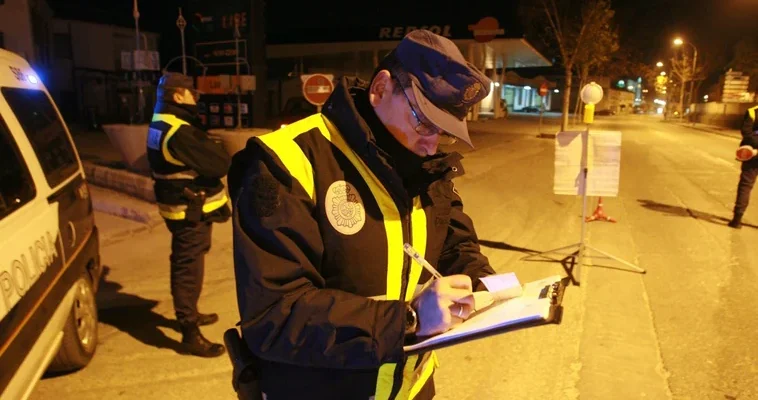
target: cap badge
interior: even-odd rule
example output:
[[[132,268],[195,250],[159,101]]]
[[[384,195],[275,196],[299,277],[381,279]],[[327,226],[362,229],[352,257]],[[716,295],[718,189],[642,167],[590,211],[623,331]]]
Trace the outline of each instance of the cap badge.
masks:
[[[479,92],[482,88],[482,85],[478,82],[476,82],[465,89],[463,96],[464,103],[465,102],[469,102],[477,96]]]

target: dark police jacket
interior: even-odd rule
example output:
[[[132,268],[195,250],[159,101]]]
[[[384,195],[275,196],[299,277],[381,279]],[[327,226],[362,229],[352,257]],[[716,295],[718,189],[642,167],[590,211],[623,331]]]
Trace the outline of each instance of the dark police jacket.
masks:
[[[242,331],[247,345],[261,360],[261,386],[268,399],[429,399],[435,394],[431,377],[438,363],[435,354],[405,355],[406,301],[411,300],[417,284],[430,276],[403,252],[403,245],[408,242],[444,275],[468,274],[476,286],[479,278],[493,273],[486,257],[481,254],[474,228],[451,181],[463,173],[459,153],[443,154],[425,159],[415,180],[404,182],[386,153],[378,147],[370,124],[358,111],[353,97],[367,96],[367,82],[343,79],[325,105],[323,114],[313,115],[274,132],[248,141],[246,149],[235,155],[228,179],[233,199],[234,260]]]
[[[743,123],[741,129],[741,133],[743,138],[740,145],[749,145],[754,148],[758,149],[758,119],[756,119],[756,113],[758,113],[758,105],[747,110],[744,116]]]
[[[198,123],[193,106],[182,106],[160,101],[156,106],[152,121],[149,127],[147,142],[147,155],[155,182],[154,188],[160,214],[167,220],[185,220],[188,214],[187,210],[194,198],[190,193],[205,192],[205,198],[195,206],[202,207],[201,221],[222,222],[230,218],[227,193],[221,180],[227,173],[231,159],[221,144],[211,139]]]

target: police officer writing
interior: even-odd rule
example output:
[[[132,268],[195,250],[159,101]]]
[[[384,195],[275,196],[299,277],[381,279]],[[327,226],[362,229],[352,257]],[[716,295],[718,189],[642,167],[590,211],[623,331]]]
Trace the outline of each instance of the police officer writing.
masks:
[[[742,225],[742,218],[748,206],[752,189],[758,176],[758,157],[754,157],[755,149],[758,149],[758,122],[756,119],[756,112],[758,112],[758,106],[754,106],[746,111],[741,129],[742,139],[740,146],[750,146],[746,149],[741,148],[738,152],[738,156],[743,152],[747,152],[748,156],[738,157],[743,160],[742,164],[740,177],[737,190],[737,195],[733,212],[733,219],[727,224],[733,228],[740,229]]]
[[[199,123],[196,103],[197,97],[192,78],[182,74],[168,73],[161,78],[158,89],[158,99],[149,129],[147,143],[147,154],[155,181],[154,188],[159,211],[172,235],[171,244],[171,290],[176,317],[181,326],[183,346],[188,353],[204,357],[215,357],[224,354],[223,345],[210,342],[200,333],[199,326],[218,322],[218,314],[202,314],[198,312],[197,305],[204,279],[204,258],[211,245],[212,223],[227,221],[231,214],[224,186],[221,180],[227,173],[231,160],[221,144],[211,139]]]
[[[471,288],[483,288],[479,278],[495,273],[478,245],[478,237],[451,180],[462,175],[461,154],[438,152],[439,145],[461,140],[471,145],[465,118],[470,108],[487,96],[491,80],[467,62],[453,42],[429,31],[418,30],[408,34],[380,64],[370,82],[352,78],[341,78],[322,111],[277,131],[249,140],[245,149],[235,155],[228,179],[232,195],[235,269],[242,333],[246,344],[259,359],[260,387],[268,399],[431,399],[434,395],[433,374],[437,364],[435,353],[407,355],[402,346],[416,337],[443,333],[472,313]],[[404,243],[409,243],[444,276],[417,294],[418,285],[428,281],[430,274],[403,252]]]

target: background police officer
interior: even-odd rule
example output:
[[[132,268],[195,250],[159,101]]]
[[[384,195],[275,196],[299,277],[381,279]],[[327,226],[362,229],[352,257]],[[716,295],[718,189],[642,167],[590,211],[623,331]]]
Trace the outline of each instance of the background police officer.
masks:
[[[212,222],[225,222],[231,216],[224,185],[221,179],[227,174],[231,160],[221,144],[211,139],[202,128],[197,116],[197,97],[192,78],[182,74],[168,73],[161,78],[158,89],[158,98],[147,140],[147,154],[155,181],[154,188],[159,210],[172,234],[171,253],[171,288],[176,316],[181,326],[183,344],[189,353],[205,357],[215,357],[224,354],[223,345],[210,342],[201,333],[198,326],[215,323],[218,319],[217,314],[199,314],[197,304],[202,287],[204,274],[204,257],[211,247]]]
[[[742,218],[748,206],[752,189],[758,176],[758,157],[752,157],[742,163],[741,173],[738,185],[737,196],[735,203],[733,219],[728,224],[730,227],[739,229],[742,225]],[[741,132],[743,138],[740,144],[742,146],[748,145],[754,149],[758,149],[758,122],[756,119],[756,112],[758,112],[758,106],[754,106],[746,111]]]

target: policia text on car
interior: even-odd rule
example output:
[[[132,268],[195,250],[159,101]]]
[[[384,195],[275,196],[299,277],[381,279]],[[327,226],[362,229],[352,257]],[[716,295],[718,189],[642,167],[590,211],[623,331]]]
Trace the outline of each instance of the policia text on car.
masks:
[[[463,175],[460,153],[436,153],[441,141],[461,140],[471,145],[465,118],[471,107],[488,95],[490,80],[466,61],[454,43],[427,30],[412,31],[382,62],[370,83],[343,77],[320,113],[249,141],[245,150],[235,155],[229,177],[234,208],[233,222],[235,265],[243,338],[259,362],[260,387],[268,399],[431,399],[434,395],[433,373],[438,364],[435,354],[406,355],[402,344],[410,338],[443,332],[470,314],[472,286],[479,287],[479,278],[494,273],[486,257],[482,255],[471,219],[467,215],[451,179]],[[431,276],[402,251],[404,243],[409,243],[445,276],[417,294],[417,285]]]
[[[171,267],[171,288],[176,316],[181,326],[183,337],[182,342],[188,352],[199,356],[212,357],[222,355],[224,351],[223,345],[209,342],[200,332],[198,326],[214,323],[218,320],[217,314],[199,314],[197,304],[202,287],[204,275],[204,257],[211,247],[212,223],[227,221],[231,215],[224,185],[221,180],[226,174],[231,160],[221,144],[211,139],[202,128],[197,116],[196,95],[191,77],[170,72],[161,78],[158,91],[159,100],[155,108],[147,139],[147,153],[155,183],[154,187],[160,213],[172,235],[170,263]]]

